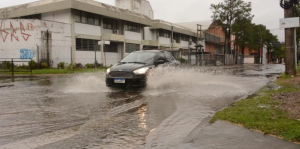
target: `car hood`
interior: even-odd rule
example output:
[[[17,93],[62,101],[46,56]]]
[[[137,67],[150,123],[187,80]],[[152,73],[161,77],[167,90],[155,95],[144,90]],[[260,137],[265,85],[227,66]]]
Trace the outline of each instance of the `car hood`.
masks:
[[[111,71],[132,71],[136,70],[140,68],[146,67],[150,67],[154,65],[149,64],[145,64],[129,63],[124,64],[118,63],[120,64],[115,64],[115,65],[111,67]]]

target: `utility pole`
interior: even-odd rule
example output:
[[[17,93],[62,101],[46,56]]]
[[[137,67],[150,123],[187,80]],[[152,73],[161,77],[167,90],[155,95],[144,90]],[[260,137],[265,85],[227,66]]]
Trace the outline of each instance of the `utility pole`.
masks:
[[[294,37],[294,28],[285,28],[285,61],[286,75],[296,75],[296,72],[297,74],[295,67],[296,69],[295,62],[295,55],[294,48],[295,50]],[[288,8],[290,9],[285,9],[284,12],[284,16],[285,18],[289,18],[293,17],[293,7]],[[285,1],[285,3],[290,3],[286,1]]]
[[[173,37],[174,30],[173,32],[174,28],[172,25],[171,30],[171,49],[173,52],[174,39],[173,40],[174,36]]]

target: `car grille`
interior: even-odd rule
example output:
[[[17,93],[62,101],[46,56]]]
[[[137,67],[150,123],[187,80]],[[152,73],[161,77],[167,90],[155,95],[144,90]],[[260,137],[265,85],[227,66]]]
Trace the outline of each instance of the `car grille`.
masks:
[[[132,78],[133,76],[131,73],[127,72],[110,72],[109,76],[113,78]]]

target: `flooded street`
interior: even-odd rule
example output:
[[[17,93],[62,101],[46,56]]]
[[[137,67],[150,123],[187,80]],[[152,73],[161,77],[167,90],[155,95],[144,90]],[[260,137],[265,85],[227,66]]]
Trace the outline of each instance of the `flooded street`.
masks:
[[[14,86],[0,88],[0,149],[10,148],[31,149],[29,148],[52,149],[80,148],[109,149],[130,148],[134,149],[147,148],[192,148],[190,144],[183,141],[194,129],[204,119],[237,100],[250,95],[271,81],[275,79],[277,75],[284,71],[284,65],[248,65],[244,66],[207,68],[164,69],[158,70],[148,78],[148,87],[144,89],[133,89],[125,90],[108,88],[105,84],[105,73],[96,73],[42,77],[27,79],[22,78],[18,79],[0,79],[0,83]]]

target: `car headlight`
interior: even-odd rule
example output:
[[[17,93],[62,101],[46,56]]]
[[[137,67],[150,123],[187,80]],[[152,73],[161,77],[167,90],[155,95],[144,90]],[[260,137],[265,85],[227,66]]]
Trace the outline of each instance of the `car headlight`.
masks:
[[[107,74],[109,74],[111,71],[109,67],[107,70]]]
[[[134,73],[138,75],[145,74],[146,74],[146,73],[149,69],[149,67],[143,67],[145,68],[141,68],[134,71]]]

